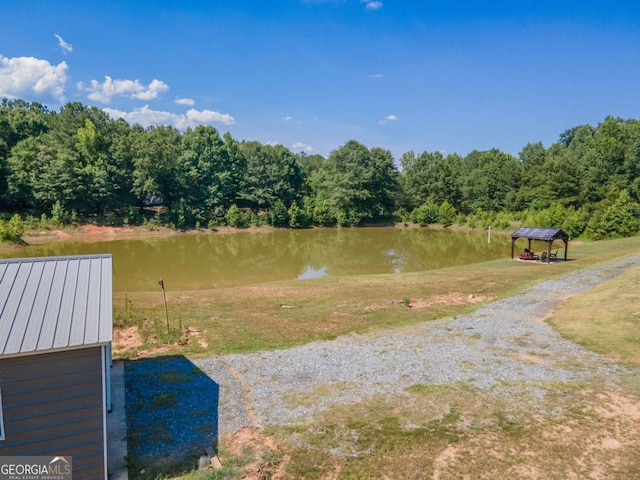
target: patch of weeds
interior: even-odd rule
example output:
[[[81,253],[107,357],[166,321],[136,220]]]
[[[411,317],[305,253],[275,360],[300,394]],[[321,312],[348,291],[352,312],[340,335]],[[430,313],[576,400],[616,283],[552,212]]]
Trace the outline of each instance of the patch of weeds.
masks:
[[[474,368],[476,365],[477,367],[477,362],[476,362],[469,360],[463,360],[459,363],[462,365],[468,368]]]
[[[523,348],[527,348],[531,347],[531,342],[528,338],[524,338],[527,336],[520,336],[522,337],[517,337],[513,339],[514,343],[518,346]]]
[[[181,477],[182,480],[233,480],[242,477],[242,470],[235,465],[227,467],[223,466],[223,468],[219,469],[199,471],[195,471]]]
[[[168,478],[172,478],[186,474],[194,469],[196,459],[193,457],[177,460],[169,458],[160,463],[152,464],[147,464],[135,460],[128,456],[126,460],[129,474],[129,478],[137,480],[154,480]],[[225,477],[208,477],[196,477],[201,479],[208,478],[238,478],[229,476]],[[197,472],[200,473],[208,473],[206,472]]]
[[[286,405],[293,407],[298,406],[309,406],[315,403],[320,398],[328,396],[337,391],[347,391],[355,385],[347,382],[344,383],[322,384],[314,388],[307,391],[286,396],[284,399]]]
[[[172,369],[173,370],[168,370],[160,372],[158,376],[158,381],[164,383],[172,383],[170,384],[185,383],[191,381],[193,377],[180,372],[178,370]]]
[[[205,434],[209,434],[215,431],[215,424],[211,422],[208,422],[203,424],[197,425],[193,429],[198,433]]]
[[[450,412],[441,419],[437,419],[431,420],[428,424],[428,431],[430,435],[434,436],[434,440],[438,439],[446,441],[447,444],[457,442],[461,434],[454,425],[460,418],[459,414]]]
[[[143,433],[139,431],[133,431],[129,430],[127,431],[126,440],[127,444],[129,448],[133,448],[142,442],[146,441],[145,440]]]
[[[219,469],[210,469],[202,471],[194,470],[193,461],[189,472],[180,477],[181,480],[228,480],[244,478],[247,473],[244,469],[249,465],[257,461],[256,452],[250,447],[244,447],[239,454],[233,454],[221,444],[218,456],[223,467]],[[265,479],[270,478],[270,475],[262,475],[255,478]]]
[[[524,426],[518,422],[505,412],[499,411],[494,411],[493,414],[497,421],[498,427],[506,434],[513,436],[521,436],[524,432]]]
[[[440,388],[439,387],[435,385],[415,384],[410,386],[405,389],[407,392],[414,393],[431,393],[436,391]]]
[[[452,408],[452,409],[443,416],[442,420],[444,423],[451,424],[458,422],[460,420],[461,416],[459,412]]]
[[[530,351],[528,351],[527,354],[540,357],[551,357],[551,355],[548,351],[540,350],[535,350],[537,351],[532,350]]]
[[[209,415],[213,415],[212,408],[209,406],[203,408],[198,410],[193,413],[194,417],[203,417]]]
[[[232,463],[233,463],[239,466],[244,466],[248,464],[256,461],[257,455],[255,449],[249,446],[243,446],[242,450],[240,455],[236,457],[232,457]]]
[[[286,467],[287,478],[295,478],[318,479],[326,477],[328,472],[337,470],[336,466],[340,466],[343,461],[338,461],[331,455],[324,450],[319,448],[306,448],[302,447],[293,449],[289,454],[290,459]]]
[[[152,405],[157,408],[171,408],[176,406],[178,402],[175,393],[171,392],[162,392],[164,393],[159,393],[155,396],[154,396],[152,401]]]
[[[255,469],[257,472],[258,478],[263,479],[271,479],[282,460],[283,456],[281,452],[276,450],[272,450],[267,448],[268,449],[263,450],[257,465]]]

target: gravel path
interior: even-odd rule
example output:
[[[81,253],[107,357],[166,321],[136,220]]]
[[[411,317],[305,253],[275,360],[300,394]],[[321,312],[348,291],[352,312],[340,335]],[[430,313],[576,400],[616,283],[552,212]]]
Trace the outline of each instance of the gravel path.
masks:
[[[541,320],[568,295],[584,291],[633,267],[640,265],[639,255],[541,283],[519,295],[491,303],[466,316],[362,335],[350,334],[331,341],[317,342],[281,351],[226,355],[193,361],[198,367],[220,385],[218,433],[231,433],[245,426],[254,427],[298,423],[334,405],[354,403],[372,395],[397,393],[414,384],[444,384],[454,382],[467,382],[483,389],[495,387],[505,380],[512,382],[531,382],[532,388],[540,382],[573,381],[596,375],[605,376],[613,381],[622,368],[579,346],[563,339]]]

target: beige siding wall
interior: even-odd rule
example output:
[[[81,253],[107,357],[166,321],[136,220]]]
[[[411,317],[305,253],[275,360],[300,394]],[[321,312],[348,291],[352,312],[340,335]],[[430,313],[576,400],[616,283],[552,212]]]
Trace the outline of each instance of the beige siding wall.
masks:
[[[104,468],[102,367],[101,346],[82,349],[0,359],[0,379],[5,435],[5,440],[0,441],[0,455],[61,455],[73,457],[73,477],[81,479],[104,478]]]

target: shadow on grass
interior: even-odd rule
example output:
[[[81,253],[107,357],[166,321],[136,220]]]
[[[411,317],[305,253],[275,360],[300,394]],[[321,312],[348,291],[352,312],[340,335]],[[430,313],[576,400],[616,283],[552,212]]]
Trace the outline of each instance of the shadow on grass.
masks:
[[[210,378],[186,357],[174,355],[155,358],[129,361],[125,362],[125,382],[128,460],[130,478],[154,478],[157,473],[167,474],[183,472],[194,468],[200,455],[204,454],[207,447],[217,449],[218,437],[218,419],[219,385]]]

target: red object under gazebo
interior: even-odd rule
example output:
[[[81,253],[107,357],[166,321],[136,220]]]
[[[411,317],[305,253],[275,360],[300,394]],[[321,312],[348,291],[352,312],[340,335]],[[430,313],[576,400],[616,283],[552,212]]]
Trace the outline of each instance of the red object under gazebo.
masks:
[[[564,243],[564,260],[567,261],[567,255],[569,236],[565,232],[560,229],[531,227],[521,227],[511,234],[512,241],[511,244],[511,257],[513,260],[514,256],[515,242],[520,238],[526,238],[528,241],[528,251],[531,251],[531,244],[532,240],[536,240],[545,241],[547,244],[547,251],[546,260],[549,264],[552,254],[551,256],[552,245],[555,240],[562,240]]]

